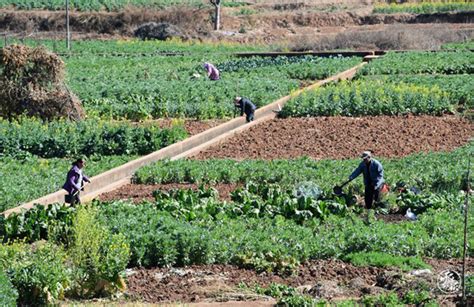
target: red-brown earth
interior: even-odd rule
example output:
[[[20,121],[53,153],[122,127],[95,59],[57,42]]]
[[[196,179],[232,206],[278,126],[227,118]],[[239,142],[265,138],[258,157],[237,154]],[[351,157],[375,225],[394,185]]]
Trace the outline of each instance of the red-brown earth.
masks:
[[[474,125],[470,121],[454,116],[435,117],[431,116],[380,116],[376,117],[321,117],[276,119],[264,122],[252,127],[248,130],[232,137],[220,144],[210,148],[200,153],[194,158],[199,159],[222,158],[230,158],[238,160],[247,159],[287,159],[308,156],[315,159],[342,159],[358,157],[362,151],[372,150],[376,156],[393,158],[406,156],[414,153],[434,151],[449,151],[466,144],[473,135]]]
[[[333,301],[342,299],[357,298],[367,294],[377,294],[397,285],[390,283],[389,279],[384,280],[379,277],[387,271],[395,273],[398,269],[385,269],[373,267],[359,267],[337,260],[316,260],[307,262],[299,267],[296,275],[283,277],[270,273],[257,273],[252,270],[243,269],[230,265],[205,265],[174,268],[135,269],[128,273],[128,289],[127,293],[131,299],[149,303],[166,302],[193,302],[239,300],[265,300],[265,298],[238,287],[242,282],[251,287],[255,285],[267,286],[273,283],[285,284],[294,287],[299,287],[302,292],[320,296]],[[439,272],[449,269],[461,272],[461,260],[442,260],[424,259],[432,268],[432,273],[424,279],[434,280]],[[468,263],[468,272],[474,272],[474,260],[470,259]],[[410,289],[398,288],[397,291],[403,292]]]

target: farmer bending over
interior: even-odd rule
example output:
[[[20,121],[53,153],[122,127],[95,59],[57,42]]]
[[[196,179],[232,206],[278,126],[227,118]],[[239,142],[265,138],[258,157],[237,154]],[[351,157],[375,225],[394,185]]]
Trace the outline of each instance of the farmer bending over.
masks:
[[[365,194],[364,196],[366,209],[371,209],[373,205],[374,201],[379,203],[380,199],[380,191],[384,183],[383,173],[384,174],[382,165],[380,162],[372,158],[372,153],[369,151],[364,151],[361,156],[363,160],[359,165],[353,172],[349,177],[350,180],[356,179],[362,172],[363,174],[365,189]]]
[[[209,79],[214,81],[219,80],[219,71],[215,66],[210,63],[205,62],[203,66],[207,71],[207,76],[208,74]]]
[[[85,160],[79,157],[72,165],[72,167],[67,174],[66,182],[63,187],[68,193],[68,197],[66,198],[66,202],[69,202],[72,206],[76,204],[80,204],[81,202],[79,196],[80,191],[83,190],[84,182],[90,182],[89,178],[83,174],[82,170],[85,165]]]
[[[254,115],[256,108],[256,107],[248,98],[240,97],[236,97],[234,102],[235,106],[236,107],[240,109],[240,116],[242,116],[245,112],[246,116],[246,122],[250,122],[254,120]]]

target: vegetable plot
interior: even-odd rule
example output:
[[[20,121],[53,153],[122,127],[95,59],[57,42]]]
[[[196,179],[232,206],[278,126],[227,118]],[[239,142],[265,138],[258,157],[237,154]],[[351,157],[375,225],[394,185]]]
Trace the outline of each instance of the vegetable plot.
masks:
[[[361,69],[358,74],[362,75],[401,74],[470,74],[474,73],[474,52],[468,51],[444,52],[423,52],[390,52],[380,59],[376,59]]]
[[[428,87],[413,85],[402,83],[397,84],[378,80],[372,80],[368,81],[356,81],[350,82],[344,81],[308,91],[290,100],[283,108],[278,116],[285,117],[322,116],[335,116],[339,115],[346,116],[386,115],[421,114],[440,115],[453,112],[457,101],[452,101],[447,93],[436,87]]]
[[[200,57],[160,57],[156,58],[130,57],[80,57],[68,59],[69,82],[73,91],[82,99],[89,115],[104,118],[141,120],[151,118],[174,117],[188,117],[200,119],[223,118],[233,116],[235,111],[232,101],[235,96],[248,97],[260,107],[299,88],[301,80],[325,78],[331,74],[348,69],[360,62],[360,58],[335,58],[325,59],[314,57],[293,57],[237,59],[221,56],[215,58],[216,66],[222,70],[221,79],[216,82],[208,80],[201,66],[203,62],[211,60]]]

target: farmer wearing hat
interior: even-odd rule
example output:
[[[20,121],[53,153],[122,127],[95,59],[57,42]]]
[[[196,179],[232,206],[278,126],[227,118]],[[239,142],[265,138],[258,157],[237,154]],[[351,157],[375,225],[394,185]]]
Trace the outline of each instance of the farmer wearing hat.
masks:
[[[210,80],[215,81],[219,80],[220,76],[219,75],[219,70],[212,64],[207,62],[203,64],[204,69],[206,69],[207,73],[208,76]]]
[[[365,188],[365,194],[364,196],[366,209],[371,209],[373,205],[374,201],[379,203],[380,199],[380,192],[384,182],[383,174],[384,174],[383,168],[381,163],[377,160],[372,158],[372,154],[371,151],[364,151],[361,156],[362,161],[349,177],[349,180],[352,180],[359,176],[362,172],[363,175]]]
[[[234,101],[234,103],[235,107],[240,109],[240,116],[242,116],[245,112],[246,116],[246,122],[250,122],[254,120],[254,115],[256,108],[256,107],[250,100],[250,99],[243,97],[236,97]]]
[[[84,174],[82,169],[85,165],[85,160],[82,158],[78,158],[73,164],[67,175],[66,181],[62,188],[68,192],[68,196],[66,197],[66,201],[72,205],[79,204],[81,203],[79,196],[80,191],[83,190],[84,182],[90,182],[89,178]]]

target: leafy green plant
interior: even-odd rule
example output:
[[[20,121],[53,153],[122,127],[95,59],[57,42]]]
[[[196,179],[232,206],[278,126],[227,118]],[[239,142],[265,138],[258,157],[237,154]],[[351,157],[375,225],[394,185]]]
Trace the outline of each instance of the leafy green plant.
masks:
[[[264,288],[265,287],[256,286],[253,290],[258,294],[266,295],[277,299],[277,306],[293,306],[297,307],[302,306],[324,306],[327,304],[323,301],[318,302],[308,295],[304,295],[298,292],[295,288],[285,285],[281,284],[271,283],[268,287]]]
[[[3,270],[0,270],[0,304],[3,306],[12,307],[17,306],[18,293],[16,289],[14,288],[6,274],[5,274]]]
[[[68,244],[68,239],[71,235],[72,222],[76,209],[73,207],[68,207],[64,205],[53,204],[47,207],[43,206],[37,206],[29,210],[18,213],[12,213],[8,218],[0,217],[2,221],[0,229],[0,236],[2,236],[4,241],[19,239],[23,239],[28,242],[32,243],[43,239],[52,242]]]
[[[403,296],[402,301],[405,304],[424,305],[436,303],[436,299],[435,301],[431,296],[430,292],[425,290],[421,291],[408,290]]]
[[[69,287],[71,279],[71,271],[66,265],[66,254],[62,248],[46,242],[38,242],[31,246],[20,243],[15,243],[11,245],[0,245],[0,268],[3,268],[10,278],[11,282],[18,291],[19,296],[18,301],[19,304],[35,305],[53,303],[62,298]]]
[[[393,292],[389,292],[391,293],[382,294],[374,296],[364,296],[361,301],[361,303],[365,306],[399,306],[403,305],[403,304],[400,300],[397,294]]]
[[[351,253],[344,257],[344,260],[352,263],[357,266],[373,266],[386,268],[387,267],[397,267],[405,271],[416,269],[421,269],[430,268],[430,266],[423,262],[421,258],[416,257],[412,257],[394,256],[389,254],[377,252],[372,252],[368,253]]]

